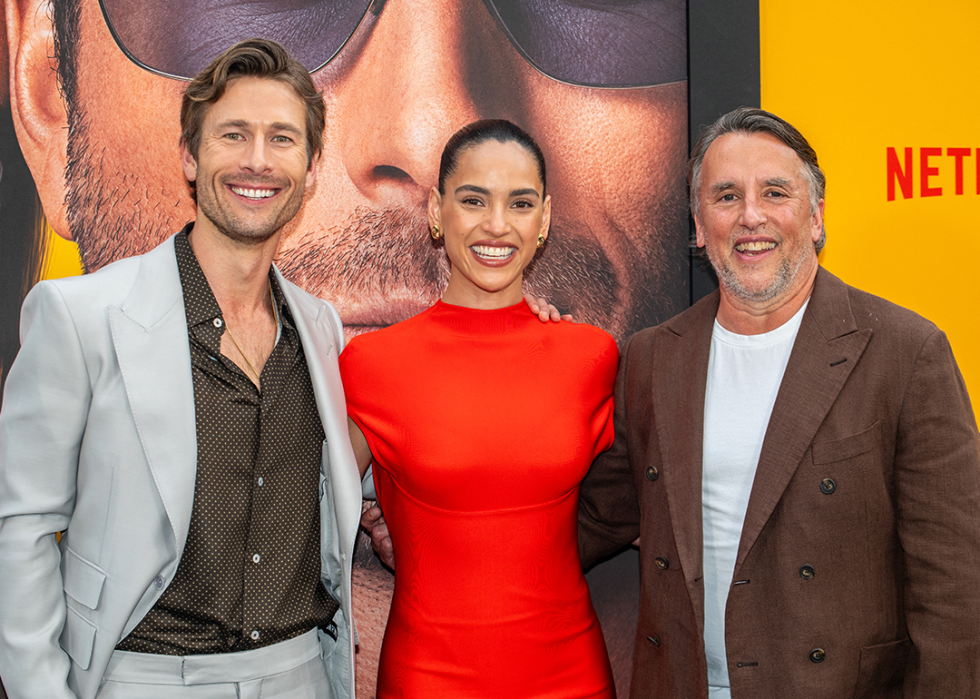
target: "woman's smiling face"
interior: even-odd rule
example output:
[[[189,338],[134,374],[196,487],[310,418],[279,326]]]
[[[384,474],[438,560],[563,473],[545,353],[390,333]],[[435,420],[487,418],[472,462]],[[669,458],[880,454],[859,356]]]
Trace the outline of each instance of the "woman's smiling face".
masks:
[[[547,237],[550,220],[550,197],[545,195],[535,159],[530,152],[517,142],[489,140],[465,149],[460,153],[456,169],[446,181],[444,195],[435,188],[430,192],[429,209],[430,225],[438,225],[442,233],[451,268],[449,283],[443,298],[446,303],[475,308],[500,308],[516,304],[521,300],[523,272],[537,251],[539,236]]]

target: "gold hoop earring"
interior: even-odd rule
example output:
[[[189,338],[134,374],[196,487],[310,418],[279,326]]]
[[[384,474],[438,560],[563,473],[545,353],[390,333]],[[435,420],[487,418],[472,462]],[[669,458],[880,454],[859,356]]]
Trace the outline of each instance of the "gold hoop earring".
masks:
[[[438,225],[434,225],[431,229],[430,234],[433,240],[439,240],[441,237],[440,228]]]
[[[537,246],[536,244],[537,249],[541,249],[544,246],[546,238],[543,234],[539,234],[538,238],[537,239]]]

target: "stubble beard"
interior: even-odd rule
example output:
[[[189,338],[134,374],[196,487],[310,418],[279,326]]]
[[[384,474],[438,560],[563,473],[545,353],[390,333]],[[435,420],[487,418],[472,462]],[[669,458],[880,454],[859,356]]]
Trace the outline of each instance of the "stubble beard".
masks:
[[[772,279],[762,289],[751,289],[741,280],[733,264],[717,252],[706,240],[706,250],[708,258],[718,278],[719,284],[726,294],[744,301],[757,304],[766,303],[781,296],[795,281],[803,266],[815,252],[812,248],[803,247],[800,254],[794,259],[782,257]],[[782,245],[782,240],[777,244]]]
[[[213,177],[206,176],[203,181],[199,176],[196,188],[198,217],[204,217],[223,235],[236,242],[250,244],[260,244],[265,242],[296,216],[302,203],[302,190],[285,191],[290,184],[286,181],[244,177],[236,177],[235,183],[253,186],[257,188],[280,189],[280,193],[288,197],[281,203],[278,210],[271,212],[263,219],[255,223],[251,223],[243,217],[237,216],[219,201],[215,187],[225,188],[225,182],[218,181],[216,185]]]
[[[621,342],[640,329],[667,319],[688,305],[676,287],[685,288],[688,261],[684,240],[687,212],[682,196],[663,196],[652,205],[648,220],[657,222],[643,237],[648,246],[630,262],[634,269],[617,273],[591,228],[557,216],[553,219],[549,239],[524,272],[524,290],[574,315],[575,320],[603,327]],[[323,233],[315,230],[292,242],[276,262],[286,277],[320,298],[370,300],[397,299],[417,308],[426,308],[442,296],[449,279],[449,265],[443,246],[430,240],[425,209],[357,209],[343,224]],[[630,232],[612,227],[602,236],[631,238]],[[404,317],[387,317],[389,323]]]
[[[68,109],[69,121],[66,172],[66,216],[70,232],[78,247],[84,272],[93,272],[116,260],[146,252],[158,245],[185,223],[175,214],[180,200],[179,195],[141,181],[139,177],[123,172],[107,172],[103,158],[95,157],[90,142],[89,117],[77,106]]]

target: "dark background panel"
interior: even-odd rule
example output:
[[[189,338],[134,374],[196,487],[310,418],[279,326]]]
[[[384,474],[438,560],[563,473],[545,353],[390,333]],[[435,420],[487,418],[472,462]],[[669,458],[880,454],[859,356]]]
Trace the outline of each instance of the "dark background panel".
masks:
[[[704,125],[708,125],[720,116],[740,106],[761,106],[761,86],[759,40],[759,0],[689,0],[688,8],[689,96],[689,143],[692,147]],[[691,259],[691,304],[717,288],[717,281],[712,271],[693,253]],[[693,241],[694,229],[692,218],[690,232]]]

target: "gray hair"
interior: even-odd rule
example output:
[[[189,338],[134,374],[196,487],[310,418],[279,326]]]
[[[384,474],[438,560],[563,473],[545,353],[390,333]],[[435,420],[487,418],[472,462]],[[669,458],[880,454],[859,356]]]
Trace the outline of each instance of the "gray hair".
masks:
[[[709,147],[717,138],[730,133],[744,133],[749,134],[762,133],[774,136],[797,154],[802,162],[801,173],[808,186],[811,214],[817,210],[819,201],[825,197],[826,179],[818,164],[816,153],[801,133],[790,124],[772,113],[756,108],[740,107],[722,116],[709,126],[703,129],[692,150],[688,165],[688,180],[692,212],[698,217],[700,213],[700,199],[701,169],[704,156]],[[820,253],[826,242],[825,227],[815,245],[816,252]]]

